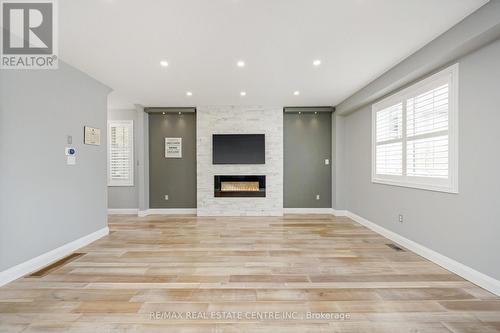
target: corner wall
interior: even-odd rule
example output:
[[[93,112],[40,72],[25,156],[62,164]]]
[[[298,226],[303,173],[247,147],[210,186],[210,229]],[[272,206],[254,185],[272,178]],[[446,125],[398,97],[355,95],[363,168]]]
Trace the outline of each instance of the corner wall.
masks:
[[[197,107],[197,212],[199,216],[279,216],[283,215],[283,111],[281,107],[244,107],[220,106],[208,107]],[[212,165],[212,134],[234,134],[236,129],[242,134],[266,134],[266,165]],[[246,175],[266,175],[266,198],[214,198],[214,175]]]
[[[0,272],[107,227],[106,144],[106,121],[108,88],[81,72],[61,61],[58,70],[0,70]],[[84,125],[101,128],[101,146],[83,145]],[[68,145],[77,149],[77,165],[66,165],[65,149]],[[67,135],[73,135],[73,144],[67,145]]]

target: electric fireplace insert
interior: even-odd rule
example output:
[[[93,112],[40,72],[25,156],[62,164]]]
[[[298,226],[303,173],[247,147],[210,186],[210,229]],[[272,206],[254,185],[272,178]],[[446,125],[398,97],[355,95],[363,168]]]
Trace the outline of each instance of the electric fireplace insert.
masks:
[[[266,176],[254,175],[216,175],[214,178],[214,197],[266,197]]]

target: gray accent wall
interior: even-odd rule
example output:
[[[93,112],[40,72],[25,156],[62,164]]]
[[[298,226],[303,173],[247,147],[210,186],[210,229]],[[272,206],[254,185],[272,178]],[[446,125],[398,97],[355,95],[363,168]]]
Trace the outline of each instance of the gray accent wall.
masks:
[[[497,146],[500,141],[500,93],[500,39],[472,53],[459,59],[459,194],[452,194],[371,183],[371,106],[366,106],[343,118],[343,127],[336,123],[336,128],[343,131],[342,171],[338,178],[346,180],[341,190],[346,209],[364,218],[494,278],[500,279],[500,267],[495,260],[496,254],[500,253],[500,243],[497,238],[500,233],[500,154]],[[404,223],[398,223],[398,214],[403,214]]]
[[[196,208],[196,181],[197,177],[196,168],[196,114],[193,112],[189,113],[184,109],[175,110],[169,109],[170,113],[164,115],[161,113],[149,113],[149,196],[150,208]],[[165,158],[165,137],[182,137],[182,158]],[[165,200],[165,195],[169,195],[169,200]],[[184,112],[180,115],[176,111]]]
[[[138,119],[138,113],[135,109],[129,110],[108,110],[108,120],[133,120],[134,154],[134,186],[108,186],[108,208],[113,209],[138,209],[138,190],[139,176],[137,159],[139,147],[138,143],[139,137],[140,139],[138,128],[139,124]]]
[[[110,89],[78,70],[60,61],[58,70],[0,70],[0,272],[97,231],[107,226],[106,141],[107,95]],[[101,146],[94,146],[82,144],[85,125],[101,129]],[[68,145],[77,149],[77,164],[72,166],[66,164],[65,149]],[[73,144],[67,145],[67,135],[73,136]]]
[[[294,108],[294,112],[284,112],[284,208],[332,208],[332,112],[313,112],[318,109]],[[330,161],[330,165],[325,165],[325,159]],[[320,195],[320,199],[316,200],[316,195]],[[303,112],[298,114],[299,109]]]

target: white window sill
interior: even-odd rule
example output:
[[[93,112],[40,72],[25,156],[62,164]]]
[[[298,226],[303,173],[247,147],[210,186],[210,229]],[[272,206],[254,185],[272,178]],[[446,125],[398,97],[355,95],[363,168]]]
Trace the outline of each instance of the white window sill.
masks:
[[[393,186],[403,187],[416,189],[423,190],[453,194],[458,194],[458,187],[455,188],[447,186],[432,185],[430,184],[413,183],[391,180],[384,179],[372,178],[372,183],[377,184]]]

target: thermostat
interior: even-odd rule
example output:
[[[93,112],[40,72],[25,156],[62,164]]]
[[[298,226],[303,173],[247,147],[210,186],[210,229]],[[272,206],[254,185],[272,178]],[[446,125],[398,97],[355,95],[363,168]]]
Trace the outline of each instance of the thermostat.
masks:
[[[68,156],[72,156],[76,155],[76,149],[72,147],[66,147],[65,150],[65,155]]]

